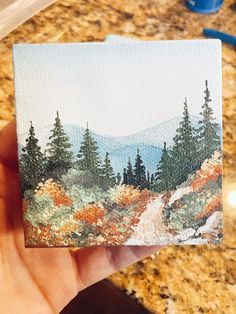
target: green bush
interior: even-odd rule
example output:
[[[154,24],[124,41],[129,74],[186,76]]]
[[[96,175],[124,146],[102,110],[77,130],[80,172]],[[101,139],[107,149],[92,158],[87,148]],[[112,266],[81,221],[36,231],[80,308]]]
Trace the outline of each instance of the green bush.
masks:
[[[87,205],[88,204],[90,204],[98,202],[104,202],[102,201],[106,199],[107,193],[103,191],[103,190],[96,186],[92,188],[84,188],[83,186],[79,185],[72,185],[68,191],[67,190],[67,195],[69,196],[73,203],[75,208],[79,209]]]
[[[202,211],[207,202],[209,198],[209,191],[204,191],[200,193],[198,192],[192,192],[184,196],[179,200],[175,202],[170,206],[167,206],[164,210],[164,217],[167,224],[172,228],[180,232],[185,230],[189,228],[193,228],[195,229],[202,225],[205,222],[202,220],[198,220],[200,221],[195,220],[196,215]]]
[[[28,207],[25,213],[24,218],[28,221],[34,226],[37,227],[41,225],[47,225],[48,223],[48,218],[52,215],[55,210],[55,207],[53,201],[50,197],[49,195],[36,195],[32,198],[32,194],[28,194],[30,195],[30,199]]]
[[[78,185],[83,187],[89,189],[93,188],[95,186],[105,191],[105,190],[109,189],[107,184],[106,179],[99,174],[93,173],[89,171],[82,171],[76,168],[72,168],[68,170],[67,174],[63,175],[62,178],[62,185],[67,189],[74,185]]]

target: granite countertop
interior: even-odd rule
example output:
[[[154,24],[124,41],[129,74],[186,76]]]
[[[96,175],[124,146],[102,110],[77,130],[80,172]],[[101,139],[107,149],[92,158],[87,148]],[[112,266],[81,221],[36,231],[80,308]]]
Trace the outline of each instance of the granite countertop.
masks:
[[[4,127],[14,116],[13,78],[11,56],[11,48],[13,43],[25,42],[34,43],[61,42],[102,41],[107,34],[117,34],[149,40],[202,38],[202,27],[213,28],[230,33],[236,34],[236,13],[234,0],[226,0],[223,7],[219,13],[211,15],[200,15],[189,11],[183,6],[183,1],[171,0],[136,0],[122,1],[100,0],[60,0],[32,18],[0,42],[0,128]],[[110,278],[114,283],[136,298],[154,313],[221,313],[232,314],[236,313],[236,209],[231,208],[225,200],[225,236],[224,243],[219,246],[175,246],[163,248],[161,252],[139,262],[122,271],[115,274]],[[232,188],[236,188],[236,52],[232,46],[223,44],[223,107],[224,141],[224,185],[225,195]]]

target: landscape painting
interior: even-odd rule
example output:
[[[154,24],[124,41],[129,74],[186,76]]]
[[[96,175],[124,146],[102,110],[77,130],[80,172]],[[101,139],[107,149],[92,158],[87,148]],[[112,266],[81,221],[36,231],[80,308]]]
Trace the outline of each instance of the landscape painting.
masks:
[[[192,41],[136,42],[29,45],[15,45],[13,50],[17,120],[18,150],[23,206],[25,241],[27,247],[77,247],[121,245],[194,244],[219,243],[223,236],[222,185],[221,59],[221,47],[218,40],[198,40]]]

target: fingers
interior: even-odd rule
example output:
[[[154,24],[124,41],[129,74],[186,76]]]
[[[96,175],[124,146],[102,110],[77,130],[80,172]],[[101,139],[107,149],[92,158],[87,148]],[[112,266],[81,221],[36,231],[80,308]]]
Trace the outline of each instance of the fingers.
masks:
[[[4,163],[4,164],[17,167],[17,149],[16,128],[16,124],[15,120],[12,120],[0,133],[0,162]]]
[[[78,270],[78,276],[82,289],[96,282],[101,280],[115,272],[137,261],[158,251],[162,247],[158,246],[119,246],[115,247],[105,247],[87,248],[78,250],[71,253],[75,258]]]

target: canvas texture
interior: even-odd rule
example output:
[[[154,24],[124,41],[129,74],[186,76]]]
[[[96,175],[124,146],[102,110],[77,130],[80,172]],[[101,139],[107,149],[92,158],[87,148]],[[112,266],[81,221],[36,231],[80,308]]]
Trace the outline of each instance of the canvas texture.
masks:
[[[109,36],[106,43],[52,44],[26,44],[14,45],[13,52],[17,125],[18,150],[23,206],[25,241],[26,247],[84,247],[102,245],[138,245],[219,243],[223,236],[222,189],[222,161],[221,45],[219,40],[160,41],[144,42]]]

